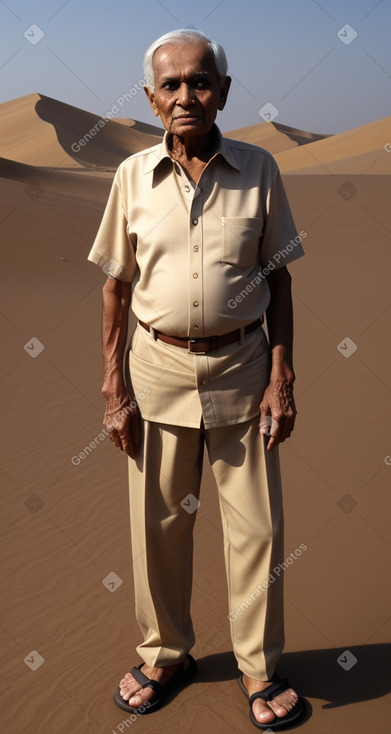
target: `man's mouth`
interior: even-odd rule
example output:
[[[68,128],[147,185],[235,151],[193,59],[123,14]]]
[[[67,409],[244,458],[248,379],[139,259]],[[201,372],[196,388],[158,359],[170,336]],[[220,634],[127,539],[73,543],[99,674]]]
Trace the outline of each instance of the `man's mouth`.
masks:
[[[198,119],[198,116],[194,115],[179,115],[175,117],[174,116],[174,120],[191,120]]]

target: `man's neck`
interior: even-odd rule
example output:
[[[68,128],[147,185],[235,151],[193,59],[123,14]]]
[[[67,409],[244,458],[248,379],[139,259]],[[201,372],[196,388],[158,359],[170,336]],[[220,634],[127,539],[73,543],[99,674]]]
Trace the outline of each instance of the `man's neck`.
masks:
[[[217,137],[214,125],[207,134],[201,136],[187,137],[182,137],[175,135],[169,134],[167,143],[171,158],[177,161],[186,167],[188,163],[199,161],[206,163],[209,161],[216,151],[217,145]]]

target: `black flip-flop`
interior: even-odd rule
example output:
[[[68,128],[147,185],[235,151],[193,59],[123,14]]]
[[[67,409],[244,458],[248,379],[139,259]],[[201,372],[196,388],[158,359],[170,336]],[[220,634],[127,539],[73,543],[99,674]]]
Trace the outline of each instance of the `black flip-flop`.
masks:
[[[238,683],[240,688],[247,697],[250,708],[250,721],[258,728],[264,730],[278,731],[290,727],[295,726],[303,717],[305,713],[305,698],[299,697],[294,707],[283,717],[278,717],[272,722],[263,724],[256,720],[252,708],[252,704],[256,699],[260,698],[266,702],[272,700],[277,696],[291,687],[287,679],[279,680],[268,687],[265,690],[256,692],[249,697],[248,692],[243,683],[241,674],[238,679]]]
[[[162,705],[167,692],[172,686],[185,684],[194,676],[197,671],[197,666],[196,662],[192,656],[188,653],[189,664],[185,671],[179,670],[171,677],[167,683],[163,686],[158,682],[149,678],[141,671],[142,663],[137,667],[133,667],[130,672],[137,681],[143,688],[150,687],[156,694],[156,698],[136,708],[129,706],[128,701],[124,700],[120,694],[120,689],[118,686],[114,694],[114,701],[120,708],[130,713],[140,715],[144,715],[156,710]]]

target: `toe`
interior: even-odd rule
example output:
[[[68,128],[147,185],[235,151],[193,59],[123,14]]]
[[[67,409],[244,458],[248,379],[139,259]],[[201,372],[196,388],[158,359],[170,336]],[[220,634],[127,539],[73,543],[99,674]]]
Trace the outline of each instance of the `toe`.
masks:
[[[127,688],[120,688],[120,694],[121,696],[124,700],[129,701],[134,692],[129,691]]]
[[[263,703],[259,700],[255,700],[252,708],[255,719],[261,723],[266,724],[272,723],[276,718],[274,713],[269,707],[266,703]]]
[[[293,689],[289,689],[284,692],[268,703],[270,707],[276,715],[278,717],[283,717],[287,715],[287,713],[291,711],[297,702],[298,698],[296,693]]]
[[[130,697],[128,702],[130,706],[136,708],[146,704],[146,702],[152,702],[156,695],[150,687],[146,689],[141,689],[141,691],[134,694]]]
[[[119,690],[120,690],[120,694],[123,699],[127,701],[129,701],[130,698],[136,694],[136,690],[133,688],[134,689],[130,689],[127,687],[120,687]]]
[[[137,694],[132,696],[128,699],[128,701],[129,705],[136,708],[142,705],[143,704],[143,700],[141,696],[142,695]]]
[[[129,672],[121,680],[119,684],[119,688],[120,694],[123,699],[128,701],[132,695],[134,695],[140,691],[141,691],[141,686],[134,678]]]
[[[135,684],[135,681],[133,677],[130,673],[128,673],[121,679],[119,683],[119,687],[122,688],[126,689],[130,687]]]
[[[281,718],[282,717],[286,716],[287,712],[293,707],[288,708],[278,704],[273,704],[273,702],[269,702],[269,705],[272,710],[276,716]]]

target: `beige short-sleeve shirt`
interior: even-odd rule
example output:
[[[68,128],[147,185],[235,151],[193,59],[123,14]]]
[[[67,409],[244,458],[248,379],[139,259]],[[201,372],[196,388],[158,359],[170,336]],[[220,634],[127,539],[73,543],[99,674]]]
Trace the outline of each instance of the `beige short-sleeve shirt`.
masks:
[[[243,142],[223,138],[218,128],[214,125],[215,151],[196,185],[181,166],[170,158],[167,132],[161,144],[140,152],[125,160],[117,169],[103,219],[88,259],[100,266],[107,275],[133,283],[132,308],[137,318],[168,335],[195,338],[223,334],[251,323],[266,311],[270,298],[267,276],[270,271],[287,264],[304,254],[292,217],[276,162],[267,151]],[[260,364],[250,365],[261,358],[269,364],[267,341],[262,329],[246,337],[246,344],[229,345],[209,355],[188,354],[187,350],[154,341],[138,327],[133,337],[130,358],[130,372],[135,395],[149,387],[148,396],[139,404],[143,418],[179,425],[199,426],[203,416],[205,426],[209,427],[243,421],[255,416],[266,385],[264,376],[258,377]]]

